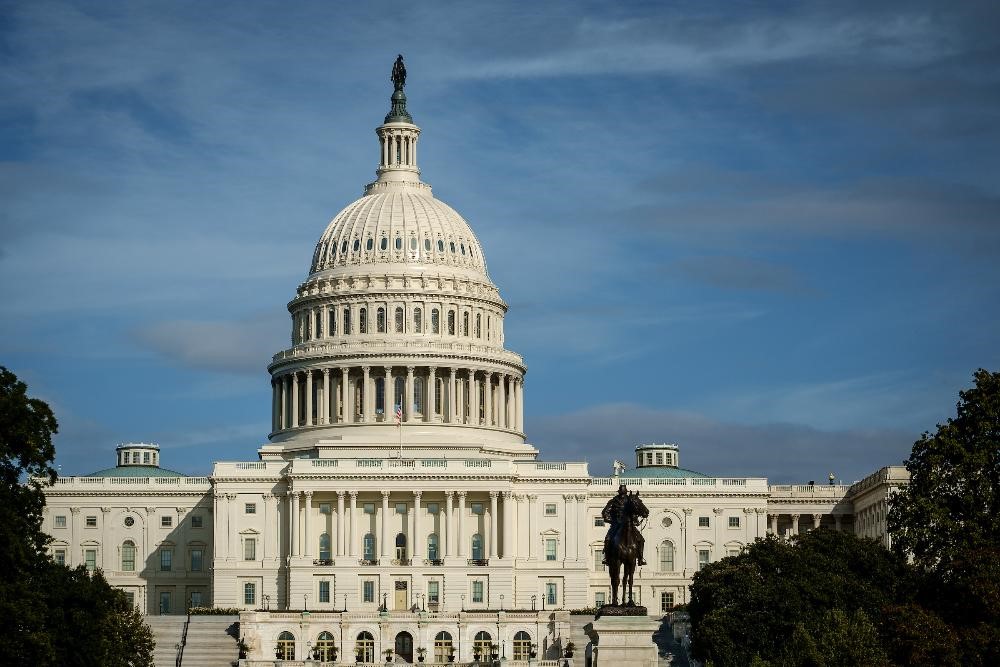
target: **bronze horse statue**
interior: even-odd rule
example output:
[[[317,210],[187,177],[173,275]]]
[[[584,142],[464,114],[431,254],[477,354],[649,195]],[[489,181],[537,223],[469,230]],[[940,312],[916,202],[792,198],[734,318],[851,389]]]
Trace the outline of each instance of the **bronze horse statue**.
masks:
[[[636,493],[623,493],[624,485],[618,495],[609,502],[605,510],[612,524],[605,542],[605,561],[609,568],[612,590],[611,606],[618,606],[618,595],[620,584],[622,588],[622,606],[635,606],[633,595],[633,576],[638,563],[644,563],[643,556],[644,540],[641,535],[637,524],[640,519],[648,518],[649,510]]]

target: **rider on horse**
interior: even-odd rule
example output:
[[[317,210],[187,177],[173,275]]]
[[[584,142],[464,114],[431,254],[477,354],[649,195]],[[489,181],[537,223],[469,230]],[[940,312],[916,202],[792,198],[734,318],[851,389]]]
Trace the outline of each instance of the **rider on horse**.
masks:
[[[610,499],[602,511],[602,517],[605,522],[610,524],[604,544],[605,559],[601,563],[607,564],[606,554],[611,552],[615,538],[620,532],[626,521],[632,521],[637,528],[640,520],[639,516],[625,516],[625,510],[626,502],[629,494],[625,485],[621,483],[617,495]],[[644,558],[644,539],[638,529],[635,533],[638,544],[638,566],[647,564]]]

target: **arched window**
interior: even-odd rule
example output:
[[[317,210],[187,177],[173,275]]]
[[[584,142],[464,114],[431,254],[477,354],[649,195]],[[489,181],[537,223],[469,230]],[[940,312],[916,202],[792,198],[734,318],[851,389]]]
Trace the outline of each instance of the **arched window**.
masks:
[[[435,636],[434,645],[434,663],[444,663],[449,662],[450,657],[454,651],[452,643],[452,636],[446,631],[441,631]]]
[[[444,384],[442,378],[436,378],[435,380],[436,388],[434,398],[434,410],[435,414],[443,414],[442,403],[442,399]]]
[[[342,322],[343,320],[343,331],[344,335],[351,335],[352,331],[351,312],[350,308],[344,308]]]
[[[395,540],[395,545],[396,559],[399,561],[404,561],[407,557],[406,536],[402,533],[397,533]]]
[[[329,312],[329,325],[328,330],[330,336],[334,336],[337,334],[336,319],[336,310],[332,308]]]
[[[372,533],[366,533],[363,539],[363,556],[364,560],[372,561],[376,559],[376,544],[375,535]]]
[[[404,312],[402,307],[397,307],[395,311],[395,333],[403,333],[404,329]]]
[[[375,378],[375,408],[376,414],[384,414],[385,410],[385,378]]]
[[[278,637],[277,643],[276,658],[280,660],[295,660],[295,639],[293,634],[288,631],[283,631]]]
[[[659,547],[660,572],[674,572],[674,546],[670,540],[664,540]]]
[[[433,334],[440,334],[439,310],[435,308],[436,309],[432,309],[431,316],[431,328]]]
[[[121,551],[121,570],[125,572],[135,572],[135,566],[136,548],[134,542],[127,540],[122,544]]]
[[[424,379],[419,377],[415,377],[413,383],[413,413],[417,415],[424,415]]]
[[[397,251],[402,249],[402,241],[401,237],[397,236],[394,243],[395,247]]]
[[[380,241],[380,250],[382,251],[386,251],[388,247],[388,241],[386,237],[382,237]]]
[[[379,307],[377,310],[377,333],[386,333],[386,313],[385,308]]]
[[[463,316],[463,324],[462,335],[467,337],[469,334],[469,313],[464,311]]]
[[[367,310],[364,306],[359,309],[359,334],[367,334]]]
[[[447,319],[448,329],[448,335],[455,335],[455,310],[449,310]]]
[[[455,254],[456,252],[456,246],[454,242],[450,242],[450,250],[452,254]]]
[[[345,254],[347,252],[348,244],[347,240],[342,241],[341,250],[341,254]]]
[[[334,658],[335,642],[332,634],[325,631],[319,634],[315,647],[315,652],[313,658],[325,662],[332,662]]]
[[[413,309],[413,333],[422,333],[423,331],[422,310],[419,306]]]
[[[473,644],[473,655],[476,660],[490,660],[492,655],[492,637],[487,631],[479,631],[475,636]]]
[[[369,237],[366,242],[366,250],[370,251],[373,250],[373,239]]]
[[[513,660],[517,660],[526,661],[530,659],[532,641],[528,633],[522,630],[516,633],[513,640]]]
[[[487,315],[487,321],[486,330],[487,340],[490,340],[492,337],[492,327],[491,316]]]
[[[360,241],[359,239],[355,239],[353,243],[353,251],[357,253],[360,249]]]
[[[471,542],[472,546],[472,559],[477,560],[484,560],[483,537],[481,534],[477,533],[472,536]]]
[[[482,321],[481,314],[476,313],[475,322],[475,334],[476,338],[482,338],[481,325]]]
[[[319,560],[331,560],[331,540],[328,533],[322,533],[319,538]]]
[[[432,248],[431,241],[429,238],[425,238],[424,241],[424,249],[426,252],[430,252]]]
[[[440,560],[439,545],[439,537],[437,533],[431,533],[427,539],[427,558],[430,560]]]
[[[412,251],[416,251],[418,246],[418,242],[416,238],[411,236],[410,241],[410,250]]]
[[[375,661],[375,649],[373,636],[369,632],[364,631],[357,636],[355,653],[357,662],[362,663],[370,663]]]
[[[437,246],[438,252],[444,252],[444,241],[439,239],[437,242]]]

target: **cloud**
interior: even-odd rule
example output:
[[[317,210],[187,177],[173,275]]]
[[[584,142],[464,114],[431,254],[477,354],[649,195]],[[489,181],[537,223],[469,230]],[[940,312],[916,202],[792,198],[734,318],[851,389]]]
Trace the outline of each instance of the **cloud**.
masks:
[[[159,322],[146,325],[134,331],[134,339],[142,345],[179,365],[199,370],[210,370],[234,373],[246,373],[261,374],[264,362],[287,342],[289,324],[281,317],[262,317],[236,321],[192,321],[178,320]]]
[[[588,460],[592,475],[608,475],[613,459],[631,460],[634,447],[642,443],[675,441],[681,448],[681,466],[711,475],[724,476],[765,476],[773,483],[823,481],[831,471],[847,483],[860,479],[883,466],[898,464],[907,457],[917,434],[891,429],[822,430],[796,423],[776,423],[754,424],[719,421],[699,413],[655,409],[628,403],[596,405],[573,413],[530,418],[526,426],[530,441],[541,450],[545,459]]]
[[[759,259],[731,256],[690,256],[662,267],[662,271],[668,275],[681,276],[720,289],[768,291],[799,295],[811,293],[805,276],[790,267]]]

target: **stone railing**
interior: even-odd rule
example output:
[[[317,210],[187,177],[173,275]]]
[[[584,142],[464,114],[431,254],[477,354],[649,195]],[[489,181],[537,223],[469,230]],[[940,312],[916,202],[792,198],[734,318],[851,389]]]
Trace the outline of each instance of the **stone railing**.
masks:
[[[364,340],[373,335],[359,334],[350,337],[354,340],[343,340],[329,339],[299,344],[292,348],[275,354],[272,359],[272,364],[290,360],[303,359],[319,356],[359,354],[367,356],[374,352],[412,354],[443,355],[452,356],[456,353],[489,358],[523,368],[523,358],[518,354],[505,349],[499,345],[488,345],[428,339],[408,340],[401,338],[394,340]]]
[[[216,462],[213,471],[213,476],[217,477],[266,478],[280,477],[286,470],[288,463],[284,461],[253,461],[249,462]]]
[[[122,487],[141,487],[145,490],[162,489],[171,489],[179,492],[206,491],[210,488],[208,477],[61,477],[56,480],[53,490],[88,489],[99,486]]]
[[[646,478],[611,477],[607,478],[591,478],[591,492],[598,490],[592,487],[608,487],[609,493],[624,483],[631,490],[643,489],[652,492],[656,491],[675,493],[702,493],[710,490],[714,492],[729,493],[768,493],[769,489],[766,478],[706,478],[694,477],[672,478]]]
[[[843,498],[848,492],[850,487],[846,485],[833,485],[806,484],[802,485],[769,485],[769,491],[772,497],[797,498],[820,498],[824,499]]]

